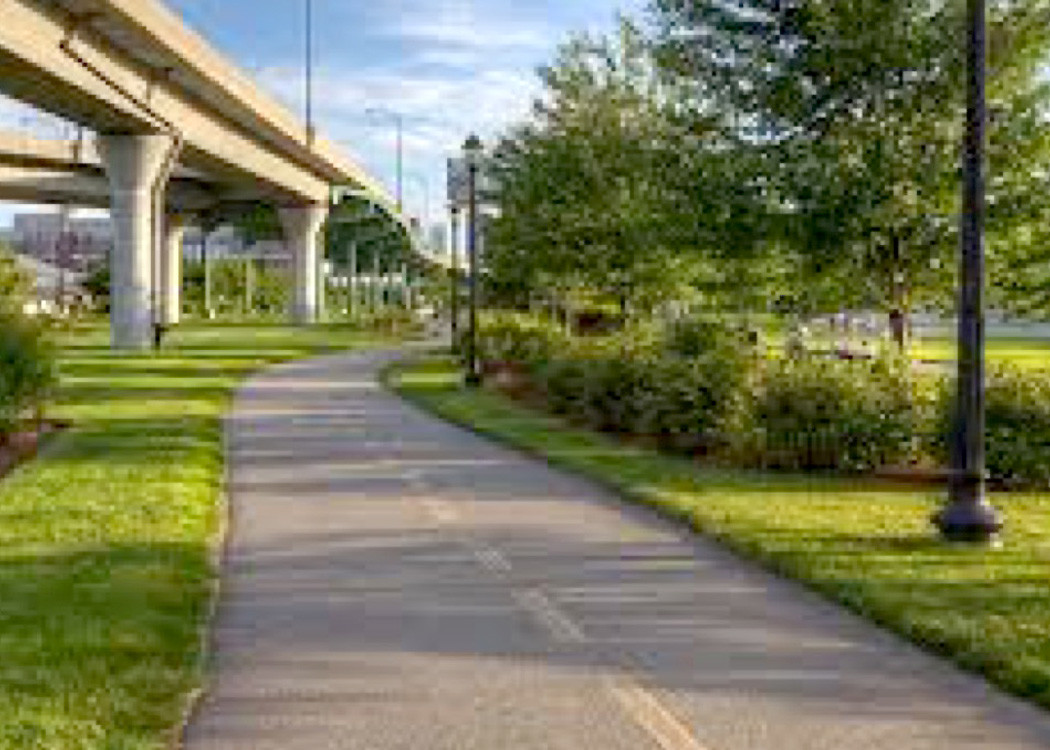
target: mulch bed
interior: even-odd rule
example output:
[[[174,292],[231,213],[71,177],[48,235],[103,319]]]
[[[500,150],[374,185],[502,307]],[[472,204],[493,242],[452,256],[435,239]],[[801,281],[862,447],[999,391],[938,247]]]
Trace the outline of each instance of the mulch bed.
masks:
[[[0,437],[0,480],[20,464],[35,457],[41,446],[55,434],[69,427],[68,423],[52,420],[44,420],[37,424],[27,424],[16,431]]]

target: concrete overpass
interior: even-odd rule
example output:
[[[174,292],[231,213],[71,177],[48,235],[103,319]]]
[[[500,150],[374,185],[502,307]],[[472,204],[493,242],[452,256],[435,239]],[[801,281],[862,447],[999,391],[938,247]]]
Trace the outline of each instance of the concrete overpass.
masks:
[[[178,321],[182,231],[195,214],[249,201],[266,201],[276,206],[295,262],[294,320],[311,323],[317,316],[317,240],[336,186],[362,191],[394,217],[393,201],[367,173],[274,101],[157,0],[0,0],[0,92],[83,125],[98,136],[85,142],[48,142],[0,133],[0,198],[37,202],[66,202],[109,207],[114,221],[115,246],[112,261],[112,343],[117,348],[148,347],[153,321]]]

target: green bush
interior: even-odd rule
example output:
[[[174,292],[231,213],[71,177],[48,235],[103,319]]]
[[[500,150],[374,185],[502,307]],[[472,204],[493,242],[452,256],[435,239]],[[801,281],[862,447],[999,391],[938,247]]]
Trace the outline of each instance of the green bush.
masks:
[[[986,472],[991,481],[1009,486],[1050,486],[1050,370],[1026,370],[1004,363],[990,365],[986,375],[985,392],[986,448]],[[950,447],[954,429],[956,395],[954,381],[946,379],[940,395],[938,420],[940,429],[933,447],[936,457],[946,466],[950,464]]]
[[[55,356],[42,326],[17,314],[0,312],[0,438],[9,433],[28,411],[41,412],[56,380]]]
[[[651,327],[632,328],[607,337],[568,337],[552,322],[520,315],[486,316],[480,337],[482,357],[490,362],[515,363],[528,373],[552,411],[582,419],[598,429],[654,437],[673,450],[713,452],[739,465],[790,469],[867,470],[886,464],[901,464],[921,458],[927,443],[919,439],[936,431],[936,376],[912,376],[905,361],[883,360],[857,362],[821,358],[769,359],[746,333],[718,322],[696,321],[673,327],[663,340]]]
[[[650,325],[634,325],[612,336],[568,338],[556,324],[543,319],[515,314],[487,316],[483,322],[479,345],[483,358],[490,362],[517,363],[532,373],[535,383],[553,411],[584,419],[598,429],[652,435],[678,448],[697,448],[714,434],[747,370],[747,349],[728,344],[728,334],[719,335],[720,344],[711,346],[703,356],[690,358],[666,356],[664,342],[657,327]]]
[[[738,331],[721,319],[682,319],[669,324],[665,350],[674,355],[687,358],[700,356],[712,351],[726,348],[729,343],[738,343],[741,338]]]
[[[901,464],[917,458],[917,437],[930,428],[905,362],[887,360],[853,361],[811,357],[800,359],[766,359],[749,392],[740,402],[741,409],[730,435],[735,459],[740,463],[776,468],[863,471],[887,464]]]
[[[500,312],[484,314],[479,321],[478,340],[478,356],[484,362],[495,364],[515,363],[538,366],[549,359],[554,351],[564,351],[572,346],[572,340],[556,322],[546,318],[522,313]],[[464,349],[464,338],[468,332],[461,329],[460,351]]]

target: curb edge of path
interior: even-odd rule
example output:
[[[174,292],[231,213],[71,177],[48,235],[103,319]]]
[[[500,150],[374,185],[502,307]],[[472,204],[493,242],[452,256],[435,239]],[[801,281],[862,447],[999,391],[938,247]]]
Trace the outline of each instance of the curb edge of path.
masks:
[[[237,385],[221,418],[221,451],[223,466],[220,478],[221,484],[215,510],[217,526],[208,544],[208,561],[211,573],[211,580],[208,585],[208,601],[205,614],[198,624],[197,633],[198,654],[194,668],[196,684],[184,697],[180,718],[174,727],[168,745],[169,750],[182,750],[185,745],[185,735],[207,693],[208,688],[207,671],[214,652],[214,628],[222,595],[222,574],[229,546],[232,506],[230,499],[230,464],[227,458],[230,441],[231,420],[233,403],[245,385],[260,372],[267,371],[270,367],[263,367]]]

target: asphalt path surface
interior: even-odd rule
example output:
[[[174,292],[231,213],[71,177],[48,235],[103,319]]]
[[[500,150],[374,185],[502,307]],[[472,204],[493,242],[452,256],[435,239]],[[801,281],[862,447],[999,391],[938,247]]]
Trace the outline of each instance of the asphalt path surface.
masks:
[[[1050,715],[1013,699],[820,599],[590,484],[421,413],[380,388],[376,373],[396,352],[352,353],[276,367],[246,383],[236,399],[228,427],[231,519],[208,691],[185,733],[189,750],[769,750],[1017,750],[1050,747]]]

